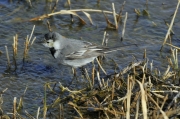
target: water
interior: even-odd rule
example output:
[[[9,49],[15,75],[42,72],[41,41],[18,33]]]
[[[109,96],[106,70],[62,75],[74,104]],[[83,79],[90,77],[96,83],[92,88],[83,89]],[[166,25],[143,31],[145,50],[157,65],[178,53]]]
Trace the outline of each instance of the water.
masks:
[[[26,1],[16,1],[10,2],[6,1],[0,1],[0,41],[1,39],[0,50],[4,53],[0,55],[0,92],[6,88],[9,88],[3,95],[4,102],[2,106],[4,113],[12,112],[13,102],[14,97],[20,98],[24,94],[24,90],[27,88],[25,95],[23,96],[24,108],[25,109],[32,114],[35,114],[37,107],[42,106],[42,102],[44,95],[44,84],[48,82],[60,82],[65,85],[71,82],[72,78],[71,68],[57,63],[57,62],[51,55],[48,49],[37,42],[42,40],[44,34],[48,32],[48,29],[46,25],[46,20],[50,20],[49,21],[53,30],[58,32],[67,37],[89,41],[101,45],[104,32],[106,30],[109,35],[108,47],[128,45],[129,44],[136,44],[139,46],[122,47],[122,50],[106,56],[106,60],[104,61],[103,66],[109,74],[113,73],[115,65],[110,59],[114,59],[118,65],[119,71],[133,61],[133,56],[135,56],[137,60],[142,60],[144,49],[147,49],[147,56],[150,61],[154,60],[154,66],[160,68],[163,72],[167,66],[166,56],[170,55],[170,51],[168,46],[164,47],[162,54],[159,51],[168,28],[163,21],[165,20],[170,23],[172,14],[173,14],[176,7],[177,1],[174,0],[173,2],[168,0],[160,1],[153,0],[149,1],[147,7],[144,0],[127,0],[124,8],[123,13],[128,12],[128,16],[124,40],[120,41],[123,23],[120,25],[118,30],[114,30],[106,29],[106,22],[102,13],[96,13],[90,12],[94,24],[92,25],[86,17],[81,13],[78,14],[86,21],[87,25],[80,25],[78,20],[75,16],[72,24],[69,15],[56,15],[42,21],[30,22],[27,20],[50,12],[49,7],[55,3],[52,4],[43,0],[36,0],[32,1],[32,9]],[[111,11],[111,3],[114,2],[116,10],[118,13],[121,6],[124,1],[114,0],[101,0],[99,4],[94,0],[82,1],[77,0],[75,1],[71,1],[72,9],[98,9]],[[12,50],[13,36],[18,33],[18,54],[16,59],[18,67],[16,71],[7,71],[7,60],[4,45],[8,46],[11,63],[12,61]],[[33,37],[36,36],[37,40],[30,49],[24,64],[22,60],[23,58],[24,44],[26,36],[30,35],[33,25],[36,25]],[[180,13],[177,14],[173,28],[175,34],[172,40],[174,45],[179,46],[179,36],[178,32],[180,29],[179,21],[180,17]],[[141,11],[145,9],[149,12],[150,16],[143,16],[137,17],[134,11],[135,8]],[[65,5],[65,1],[59,0],[56,11],[69,8]],[[73,87],[80,89],[84,87],[84,83],[82,82],[78,84],[74,84]],[[56,95],[51,95],[50,102],[58,96]],[[113,19],[112,15],[107,15],[110,20],[113,24]],[[90,70],[92,64],[88,64],[86,69]],[[156,23],[156,26],[152,23]]]

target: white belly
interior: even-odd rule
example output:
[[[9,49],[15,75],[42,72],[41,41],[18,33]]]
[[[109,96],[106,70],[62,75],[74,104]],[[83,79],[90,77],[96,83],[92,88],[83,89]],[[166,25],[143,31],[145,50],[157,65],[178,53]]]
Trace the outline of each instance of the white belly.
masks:
[[[79,67],[83,67],[82,66],[87,64],[88,63],[92,62],[96,57],[92,57],[88,58],[80,59],[66,60],[63,60],[63,64],[71,66],[75,68]]]

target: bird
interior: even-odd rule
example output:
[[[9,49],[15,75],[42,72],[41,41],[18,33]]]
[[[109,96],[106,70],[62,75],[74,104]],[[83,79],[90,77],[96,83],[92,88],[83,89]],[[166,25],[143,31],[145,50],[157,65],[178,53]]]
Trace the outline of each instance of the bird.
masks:
[[[53,31],[49,32],[44,35],[44,41],[43,45],[46,47],[48,47],[53,57],[58,60],[61,64],[70,66],[74,68],[82,67],[83,66],[91,62],[96,58],[99,56],[115,51],[120,50],[120,48],[119,47],[111,48],[103,46],[99,46],[95,44],[85,41],[75,39],[67,38],[63,36],[56,32],[51,32]]]

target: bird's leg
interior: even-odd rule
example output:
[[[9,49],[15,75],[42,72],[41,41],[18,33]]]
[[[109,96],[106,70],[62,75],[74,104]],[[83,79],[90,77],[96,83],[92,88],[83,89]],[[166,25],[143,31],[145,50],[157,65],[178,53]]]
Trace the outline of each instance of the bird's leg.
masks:
[[[74,80],[75,79],[77,79],[77,76],[76,69],[72,67],[72,69],[73,77],[71,81],[67,87],[69,87],[72,83]]]
[[[87,76],[86,75],[85,67],[82,66],[81,68],[81,72],[83,76]]]
[[[72,72],[74,77],[77,77],[76,69],[72,67]]]

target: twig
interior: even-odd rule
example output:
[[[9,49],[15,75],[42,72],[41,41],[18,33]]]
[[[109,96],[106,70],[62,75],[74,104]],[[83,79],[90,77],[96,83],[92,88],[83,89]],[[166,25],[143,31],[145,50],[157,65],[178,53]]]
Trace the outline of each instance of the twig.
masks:
[[[112,7],[114,20],[115,24],[115,29],[118,29],[118,27],[116,15],[114,4],[115,3],[112,3]]]
[[[127,88],[127,102],[126,100],[127,105],[126,103],[127,108],[126,115],[126,119],[130,119],[130,109],[131,105],[130,107],[131,99],[131,91],[132,85],[130,80],[130,76],[128,74]]]
[[[103,11],[105,13],[112,14],[114,13],[110,11],[99,10],[93,9],[75,9],[71,10],[61,10],[58,12],[52,13],[47,15],[49,15],[50,16],[58,14],[60,14],[65,11],[77,12],[80,11],[95,12],[100,12],[101,13]],[[118,15],[117,13],[116,15]]]
[[[32,7],[31,0],[28,0],[30,7]]]
[[[31,47],[36,39],[36,37],[34,37],[31,43]]]
[[[53,7],[52,8],[52,14],[54,12],[58,3],[58,0],[56,0],[56,1]]]
[[[124,1],[121,7],[118,18],[117,17],[117,21],[118,25],[121,19],[122,12],[124,8],[124,6],[126,2],[127,1]]]
[[[166,44],[179,50],[180,50],[180,48],[171,44],[167,43],[164,44]]]
[[[29,113],[26,109],[25,111],[26,115],[31,119],[36,119],[30,114]]]
[[[83,117],[79,110],[75,107],[73,107],[79,115],[81,118],[82,119],[83,119]]]
[[[129,66],[128,66],[121,71],[120,74],[121,75],[125,74],[127,72],[133,68],[140,65],[142,62],[143,61],[139,61],[139,62],[134,63]]]
[[[91,89],[93,88],[92,82],[86,69],[85,67],[84,71],[85,69],[85,76],[86,78],[89,82]]]
[[[165,23],[168,27],[169,29],[170,25],[164,20]],[[171,33],[174,34],[175,34],[173,30],[171,28]]]
[[[59,104],[60,111],[59,116],[60,119],[64,119],[64,114],[63,111],[64,113],[63,108],[63,104]]]
[[[102,84],[99,73],[97,70],[97,77],[99,84],[100,88],[102,89],[103,88]]]
[[[126,11],[124,22],[122,33],[121,42],[123,40],[125,31],[126,24],[128,13]]]
[[[52,31],[49,21],[47,19],[47,23],[49,31],[50,33]]]
[[[128,98],[127,97],[127,96],[120,98],[116,100],[113,100],[109,102],[102,104],[104,106],[111,104],[118,103],[121,101],[122,101]]]
[[[40,107],[38,107],[36,118],[37,119],[39,118]]]
[[[0,92],[0,94],[2,94],[9,88],[5,88],[4,90]]]
[[[169,104],[167,107],[167,109],[171,109],[169,108],[174,104],[178,97],[179,99],[180,95],[180,91],[173,99]]]
[[[144,49],[144,52],[143,59],[146,59],[147,57],[146,53],[146,49]]]
[[[64,87],[59,81],[59,86],[62,90],[63,92],[65,90],[71,93],[80,93],[81,95],[81,91],[73,91],[68,88],[69,87]]]
[[[34,33],[35,26],[36,25],[34,25],[29,38],[28,42],[30,43],[30,41],[32,37],[33,31]]]
[[[145,119],[149,118],[147,117],[147,113],[148,111],[147,110],[146,97],[145,91],[143,87],[143,83],[139,82],[141,81],[136,80],[138,83],[140,87],[141,91],[141,101],[143,114],[143,118]]]
[[[168,37],[170,34],[170,32],[172,28],[174,21],[175,18],[179,7],[180,1],[180,0],[178,0],[178,3],[175,11],[172,19],[168,30],[165,37],[163,44],[161,47],[160,51],[162,51],[162,49],[166,42]]]
[[[96,59],[96,60],[98,64],[104,73],[105,74],[107,75],[106,71],[104,70],[97,58]]]
[[[7,46],[5,46],[6,52],[6,54],[8,65],[9,70],[11,66],[10,64],[10,60],[8,50]]]
[[[158,108],[162,114],[164,118],[164,119],[168,119],[167,115],[166,114],[160,107],[152,97],[148,94],[147,95],[150,99]]]
[[[94,86],[94,82],[95,74],[95,66],[93,64],[92,73],[92,86]]]
[[[13,119],[16,119],[16,111],[17,113],[16,108],[17,98],[15,97],[14,96],[13,107]]]

